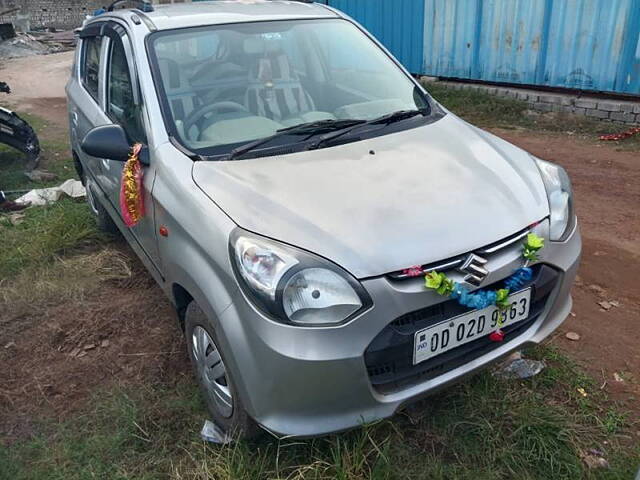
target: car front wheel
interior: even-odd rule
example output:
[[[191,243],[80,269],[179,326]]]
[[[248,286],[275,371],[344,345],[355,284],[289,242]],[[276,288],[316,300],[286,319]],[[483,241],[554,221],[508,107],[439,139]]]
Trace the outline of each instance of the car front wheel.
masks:
[[[220,344],[206,315],[196,302],[192,301],[187,308],[185,322],[185,333],[188,352],[198,381],[214,423],[234,439],[255,437],[260,431],[254,421],[250,418],[245,410],[234,386],[233,380],[224,360],[225,355],[220,349]]]

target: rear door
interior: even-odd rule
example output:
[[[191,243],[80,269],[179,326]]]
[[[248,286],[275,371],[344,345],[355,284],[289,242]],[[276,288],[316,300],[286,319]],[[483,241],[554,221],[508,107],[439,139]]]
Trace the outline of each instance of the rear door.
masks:
[[[97,118],[101,110],[102,94],[100,71],[102,64],[102,58],[104,38],[100,33],[102,24],[95,24],[83,30],[81,37],[73,73],[67,87],[68,108],[71,143],[75,153],[79,156],[86,175],[90,175],[94,177],[98,174],[100,165],[98,160],[83,153],[80,148],[80,143],[88,131],[95,127]]]

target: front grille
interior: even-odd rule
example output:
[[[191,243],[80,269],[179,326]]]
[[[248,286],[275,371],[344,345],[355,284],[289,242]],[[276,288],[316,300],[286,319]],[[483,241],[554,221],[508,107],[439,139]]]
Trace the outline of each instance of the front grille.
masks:
[[[503,328],[505,336],[504,342],[493,342],[486,336],[462,345],[416,365],[413,364],[414,335],[418,331],[472,310],[461,305],[456,300],[451,300],[403,315],[386,326],[374,339],[365,351],[365,362],[370,380],[374,388],[381,393],[391,393],[434,378],[458,367],[514,339],[523,333],[532,325],[543,310],[548,298],[558,281],[559,275],[555,269],[545,265],[534,265],[533,279],[522,288],[532,287],[530,313],[527,319]],[[486,288],[490,289],[501,288],[503,282],[499,281]]]
[[[490,255],[510,246],[526,237],[538,223],[536,223],[516,233],[484,247],[474,250],[475,253],[485,256]],[[419,275],[424,275],[432,271],[445,272],[461,265],[470,252],[446,259],[441,261],[420,266],[421,274]],[[388,277],[394,280],[406,280],[414,277],[408,274],[404,269],[387,274]]]

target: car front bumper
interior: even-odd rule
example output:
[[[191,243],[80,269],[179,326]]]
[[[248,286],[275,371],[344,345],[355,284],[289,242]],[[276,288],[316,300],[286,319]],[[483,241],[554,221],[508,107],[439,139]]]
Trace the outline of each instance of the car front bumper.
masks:
[[[578,267],[582,244],[577,225],[572,235],[563,243],[548,242],[541,254],[541,263],[552,268],[557,274],[555,283],[540,313],[526,329],[513,338],[480,355],[470,355],[468,361],[439,375],[382,392],[372,384],[365,362],[365,352],[377,335],[394,320],[406,314],[443,302],[443,298],[425,289],[421,278],[395,283],[385,276],[361,281],[373,299],[374,306],[345,325],[323,328],[303,328],[279,323],[263,316],[240,291],[233,302],[220,316],[219,325],[224,351],[230,352],[226,360],[246,410],[261,426],[279,436],[314,436],[345,430],[365,423],[392,416],[402,406],[445,387],[483,368],[514,350],[541,342],[561,324],[570,312],[572,301],[570,292]],[[491,260],[487,266],[491,273],[485,283],[490,284],[505,278],[522,265],[521,248],[519,243]],[[547,222],[537,227],[537,233],[546,236]]]

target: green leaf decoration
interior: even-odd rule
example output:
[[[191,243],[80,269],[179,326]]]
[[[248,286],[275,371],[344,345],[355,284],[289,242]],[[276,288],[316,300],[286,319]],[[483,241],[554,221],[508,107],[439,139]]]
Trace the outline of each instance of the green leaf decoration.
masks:
[[[523,257],[531,262],[534,262],[538,260],[537,250],[532,250],[525,246],[523,250]]]
[[[500,289],[496,291],[496,306],[501,310],[508,308],[510,305],[509,299],[508,298],[510,293],[509,289]]]
[[[432,271],[425,276],[425,287],[431,289],[436,290],[437,293],[441,295],[446,296],[450,295],[454,288],[454,282],[445,275],[445,274],[434,271]]]
[[[531,250],[538,251],[544,247],[544,239],[540,237],[534,233],[529,233],[526,238],[525,247]]]
[[[436,272],[437,271],[433,271],[428,273],[425,277],[425,284],[426,288],[433,289],[438,289],[441,285],[444,278],[447,278],[444,274]]]
[[[544,239],[540,237],[534,233],[529,233],[526,238],[526,240],[523,245],[523,257],[530,262],[534,262],[538,260],[537,252],[543,248],[544,248]]]
[[[437,290],[437,292],[441,295],[445,296],[449,296],[453,291],[454,287],[454,282],[451,280],[445,277],[445,278],[440,286]]]

